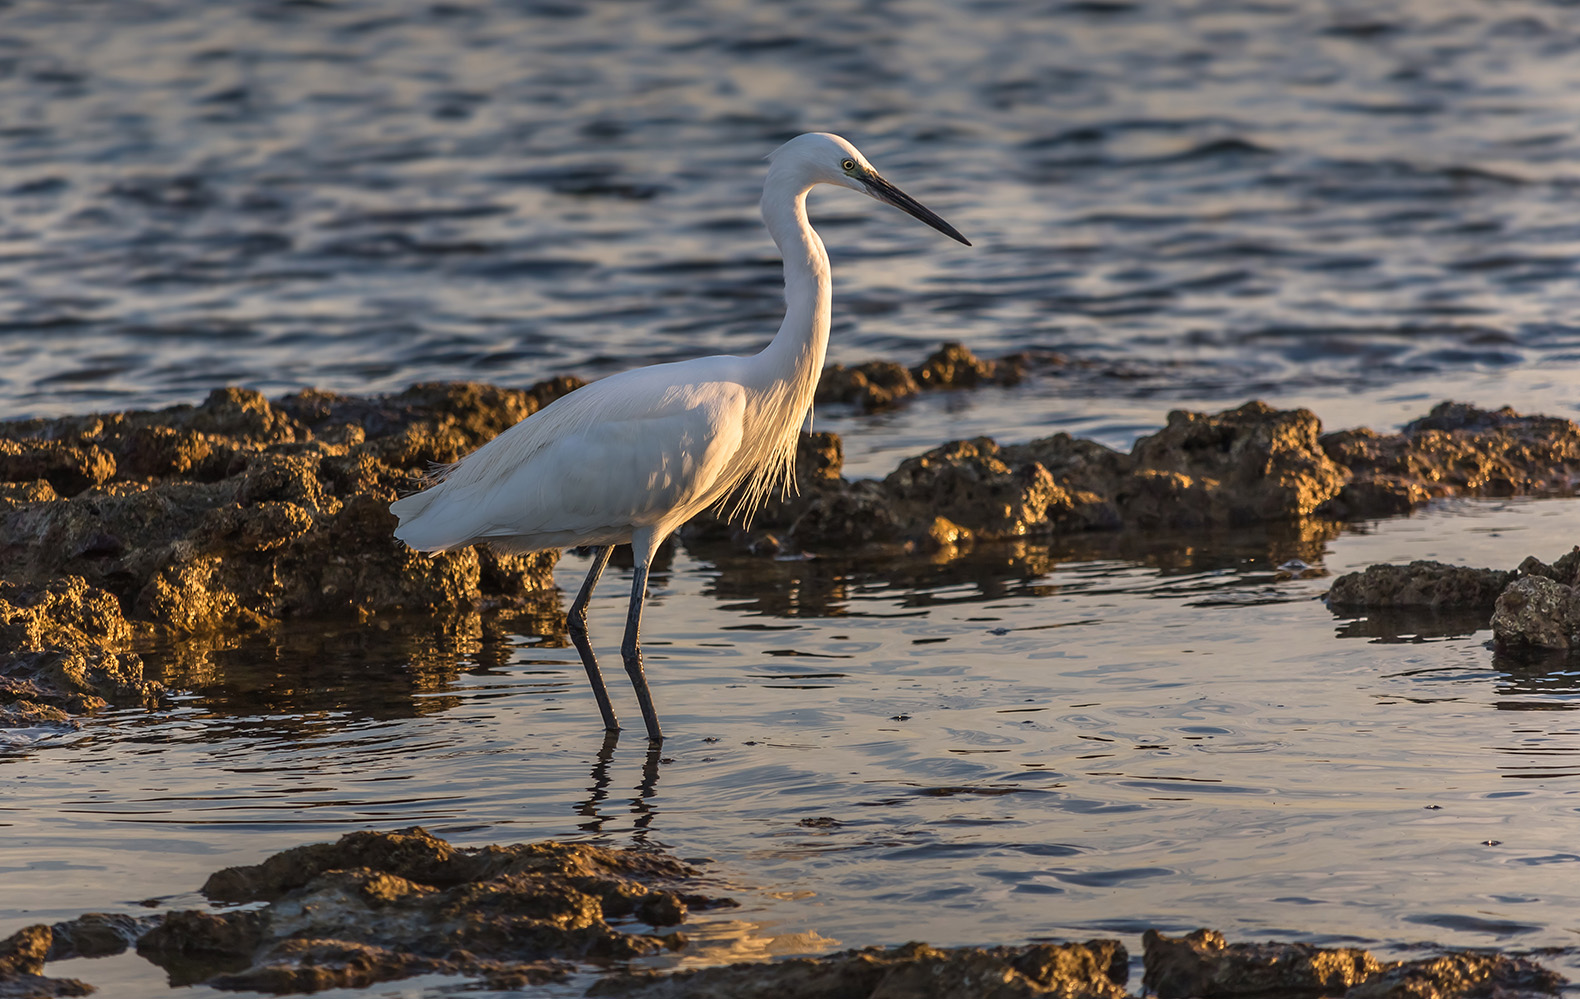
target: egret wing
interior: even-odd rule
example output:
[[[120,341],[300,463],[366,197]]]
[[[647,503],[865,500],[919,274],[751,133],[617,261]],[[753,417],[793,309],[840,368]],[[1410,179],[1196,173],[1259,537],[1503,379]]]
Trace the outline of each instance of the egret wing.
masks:
[[[740,449],[746,391],[734,381],[665,382],[658,397],[642,390],[654,380],[614,377],[579,390],[513,427],[456,465],[442,482],[426,492],[399,501],[391,508],[403,519],[396,535],[413,547],[434,552],[484,539],[522,550],[627,540],[633,527],[662,523],[678,524],[713,501],[731,484],[732,459]],[[641,370],[644,376],[665,368],[702,368],[702,360]]]
[[[718,486],[740,444],[740,420],[726,411],[735,407],[708,406],[637,420],[603,422],[544,447],[481,500],[475,538],[521,538],[527,548],[628,541],[632,528],[661,524],[676,525],[717,499]]]

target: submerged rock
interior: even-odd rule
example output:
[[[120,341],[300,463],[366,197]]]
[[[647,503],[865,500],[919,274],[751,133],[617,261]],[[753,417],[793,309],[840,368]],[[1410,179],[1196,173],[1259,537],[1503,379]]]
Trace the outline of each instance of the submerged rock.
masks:
[[[1443,999],[1557,992],[1566,980],[1529,960],[1488,953],[1453,953],[1421,960],[1380,964],[1369,952],[1356,948],[1325,948],[1295,943],[1228,944],[1219,931],[1200,929],[1176,939],[1149,929],[1144,935],[1144,988],[1164,999],[1281,995],[1342,995],[1349,999]]]
[[[468,956],[433,957],[341,940],[291,939],[280,942],[258,963],[240,972],[216,974],[205,982],[216,988],[276,993],[309,993],[331,988],[358,988],[422,974],[466,975],[479,978],[488,989],[514,990],[562,979],[573,969],[563,962],[511,962]]]
[[[391,833],[352,833],[335,842],[295,848],[251,867],[231,868],[213,874],[202,890],[213,901],[269,903],[259,909],[172,912],[138,941],[138,951],[185,981],[202,981],[218,987],[283,992],[359,985],[434,972],[481,976],[489,981],[528,983],[564,976],[571,960],[614,960],[654,953],[685,942],[679,933],[663,936],[614,928],[607,920],[630,916],[650,926],[671,926],[684,921],[690,908],[735,904],[682,890],[699,872],[665,855],[550,842],[463,850],[415,828]]]
[[[159,918],[155,916],[136,917],[124,914],[98,913],[87,913],[70,920],[53,924],[51,943],[46,956],[46,961],[56,961],[82,957],[100,957],[120,954],[135,943],[139,937],[159,923]]]
[[[1063,999],[1121,999],[1129,973],[1126,949],[1116,940],[1095,940],[1080,944],[1040,944],[1017,947],[935,949],[919,942],[891,949],[870,948],[822,957],[780,961],[769,964],[747,963],[666,974],[628,974],[605,979],[590,989],[588,995],[634,999],[823,999],[848,996],[875,999],[1031,999],[1036,996]]]

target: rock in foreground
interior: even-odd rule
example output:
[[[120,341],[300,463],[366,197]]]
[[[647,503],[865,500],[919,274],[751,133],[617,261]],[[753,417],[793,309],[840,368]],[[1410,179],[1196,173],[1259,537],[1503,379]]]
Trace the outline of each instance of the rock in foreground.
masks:
[[[588,995],[626,999],[828,999],[848,997],[867,999],[1013,999],[1122,999],[1129,974],[1127,951],[1117,940],[1095,940],[1080,944],[1040,944],[1017,947],[936,949],[917,942],[893,949],[869,948],[816,958],[784,960],[768,964],[745,963],[667,974],[622,975],[599,982]]]
[[[1580,587],[1564,584],[1540,575],[1527,575],[1510,584],[1498,598],[1491,621],[1495,638],[1504,645],[1525,645],[1559,650],[1580,648]]]
[[[1163,999],[1306,995],[1343,996],[1347,999],[1447,999],[1556,993],[1565,980],[1528,960],[1487,953],[1453,953],[1421,960],[1380,964],[1369,952],[1355,948],[1325,948],[1293,943],[1228,944],[1220,932],[1202,929],[1174,939],[1151,929],[1144,934],[1144,988]]]
[[[48,999],[61,996],[83,996],[94,992],[93,987],[76,979],[57,979],[43,976],[44,964],[52,942],[51,927],[44,925],[34,925],[22,929],[0,943],[0,999]]]
[[[253,867],[225,869],[210,877],[203,892],[214,901],[269,903],[260,909],[173,911],[137,942],[139,953],[170,970],[173,981],[281,993],[364,985],[427,973],[473,974],[500,988],[564,977],[572,960],[614,960],[654,953],[683,943],[685,938],[616,929],[607,920],[629,916],[651,926],[671,926],[684,921],[690,908],[733,904],[682,890],[699,872],[664,855],[551,842],[466,850],[416,828],[392,833],[352,833],[335,842],[295,848]]]

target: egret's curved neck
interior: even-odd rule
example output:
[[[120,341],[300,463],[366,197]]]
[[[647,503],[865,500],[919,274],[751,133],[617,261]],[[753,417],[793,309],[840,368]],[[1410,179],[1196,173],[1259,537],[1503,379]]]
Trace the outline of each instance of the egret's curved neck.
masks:
[[[772,368],[777,378],[793,381],[798,395],[805,395],[802,414],[809,403],[826,355],[831,319],[831,275],[827,253],[821,240],[808,221],[805,201],[812,185],[793,176],[780,175],[771,169],[761,202],[762,217],[784,260],[786,313],[778,333],[758,357]]]

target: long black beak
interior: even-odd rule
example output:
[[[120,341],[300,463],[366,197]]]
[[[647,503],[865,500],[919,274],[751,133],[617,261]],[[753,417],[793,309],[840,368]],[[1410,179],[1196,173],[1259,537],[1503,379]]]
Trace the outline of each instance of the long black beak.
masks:
[[[876,199],[896,207],[933,228],[965,245],[972,244],[952,226],[935,213],[930,210],[874,172],[863,180],[867,193]]]

